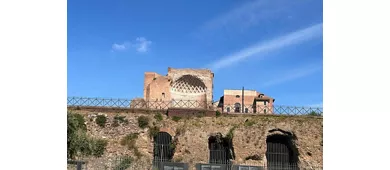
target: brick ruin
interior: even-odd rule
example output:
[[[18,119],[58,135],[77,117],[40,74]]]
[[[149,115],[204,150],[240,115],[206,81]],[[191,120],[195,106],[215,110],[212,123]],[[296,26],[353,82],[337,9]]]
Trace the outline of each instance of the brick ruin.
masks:
[[[154,72],[145,72],[144,87],[144,96],[143,100],[148,101],[158,101],[161,103],[165,103],[170,107],[174,107],[180,105],[179,101],[187,102],[191,101],[193,103],[186,106],[188,108],[210,108],[212,103],[213,97],[213,83],[214,73],[211,72],[211,70],[203,69],[175,69],[168,67],[168,74],[164,76]]]
[[[224,90],[224,94],[219,101],[213,103],[213,82],[214,74],[211,70],[205,69],[177,69],[168,67],[168,74],[164,76],[154,72],[145,72],[144,85],[144,95],[143,99],[135,99],[138,100],[132,107],[137,108],[166,109],[173,108],[217,110],[224,113],[249,113],[272,114],[274,98],[265,95],[255,90]]]

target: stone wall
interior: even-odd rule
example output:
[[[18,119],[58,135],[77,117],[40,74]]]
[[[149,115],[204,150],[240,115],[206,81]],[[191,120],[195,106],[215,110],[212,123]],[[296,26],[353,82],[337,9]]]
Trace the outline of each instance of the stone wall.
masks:
[[[100,113],[83,110],[73,111],[84,115],[88,130],[88,134],[94,137],[107,139],[108,143],[107,150],[101,158],[85,158],[84,160],[88,161],[88,169],[102,169],[111,165],[112,160],[120,156],[129,155],[135,158],[135,160],[129,169],[150,169],[153,157],[153,141],[149,136],[149,128],[142,129],[138,127],[137,120],[140,115],[149,117],[150,121],[149,125],[159,127],[161,131],[166,131],[177,141],[175,153],[173,157],[174,161],[190,163],[190,170],[194,170],[195,163],[207,163],[209,158],[208,145],[208,139],[210,135],[219,132],[225,136],[233,127],[236,127],[233,134],[233,144],[235,155],[234,163],[245,165],[264,165],[267,161],[266,153],[267,147],[266,142],[267,136],[285,131],[290,133],[297,138],[293,141],[298,149],[299,166],[309,167],[322,166],[323,152],[322,140],[323,124],[322,118],[298,116],[281,116],[269,115],[249,116],[245,115],[212,117],[195,117],[183,118],[177,122],[164,115],[162,121],[159,121],[154,118],[154,114],[141,114],[137,113],[113,112]],[[134,151],[120,144],[120,139],[131,133],[140,133],[135,144],[142,156],[137,159]],[[105,128],[99,127],[92,118],[98,114],[103,114],[107,116],[108,120]],[[115,127],[112,124],[115,115],[125,116],[129,123],[120,125]],[[253,156],[258,157],[258,160],[252,160],[247,158]]]

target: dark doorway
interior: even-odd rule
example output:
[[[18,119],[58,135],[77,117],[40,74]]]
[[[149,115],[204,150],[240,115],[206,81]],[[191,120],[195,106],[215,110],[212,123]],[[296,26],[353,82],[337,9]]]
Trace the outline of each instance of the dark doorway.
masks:
[[[241,112],[241,108],[240,110],[241,107],[241,104],[239,103],[235,103],[234,106],[234,112],[237,113]]]
[[[267,161],[267,166],[269,170],[278,170],[285,169],[298,170],[298,168],[297,164],[298,160],[297,150],[294,145],[293,147],[292,141],[290,136],[286,135],[275,134],[275,135],[268,136],[266,141],[267,143],[267,149],[266,153]]]
[[[208,140],[209,150],[209,163],[216,164],[228,164],[232,163],[229,161],[234,159],[234,152],[232,142],[232,140],[228,138],[224,137],[223,138],[221,134],[218,134],[214,136],[210,136]]]
[[[172,144],[172,137],[169,133],[165,132],[159,132],[154,138],[154,154],[153,152],[154,158],[154,162],[157,167],[159,167],[159,162],[169,162],[172,160],[174,153],[174,148]]]

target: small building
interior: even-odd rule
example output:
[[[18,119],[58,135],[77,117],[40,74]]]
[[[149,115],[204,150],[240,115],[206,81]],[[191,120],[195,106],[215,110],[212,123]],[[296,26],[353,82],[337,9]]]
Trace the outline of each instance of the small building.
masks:
[[[227,89],[225,90],[224,91],[224,95],[221,97],[217,106],[219,111],[230,113],[251,113],[268,114],[272,114],[273,112],[273,106],[275,99],[264,94],[256,91],[257,90],[235,90]]]

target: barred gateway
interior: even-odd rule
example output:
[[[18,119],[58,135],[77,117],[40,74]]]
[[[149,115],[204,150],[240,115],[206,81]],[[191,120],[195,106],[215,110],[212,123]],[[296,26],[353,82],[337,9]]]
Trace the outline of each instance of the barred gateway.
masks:
[[[162,110],[166,111],[169,108],[196,108],[205,104],[195,100],[188,100],[156,101],[146,101],[142,99],[133,99],[135,100],[127,99],[92,98],[80,97],[67,97],[67,107],[76,107],[99,108],[107,108],[130,109],[157,110]],[[322,115],[323,111],[322,107],[313,107],[291,106],[283,106],[273,105],[272,107],[265,105],[245,105],[241,107],[250,108],[255,108],[259,110],[267,110],[273,114],[286,115],[313,115],[318,116]],[[248,113],[235,113],[231,111],[229,112],[226,111],[222,113],[231,114],[264,114],[264,112]],[[204,109],[216,111],[220,108],[214,104],[215,105]],[[229,105],[225,104],[225,108],[234,108],[235,105]],[[212,105],[217,102],[211,102],[205,105]]]

